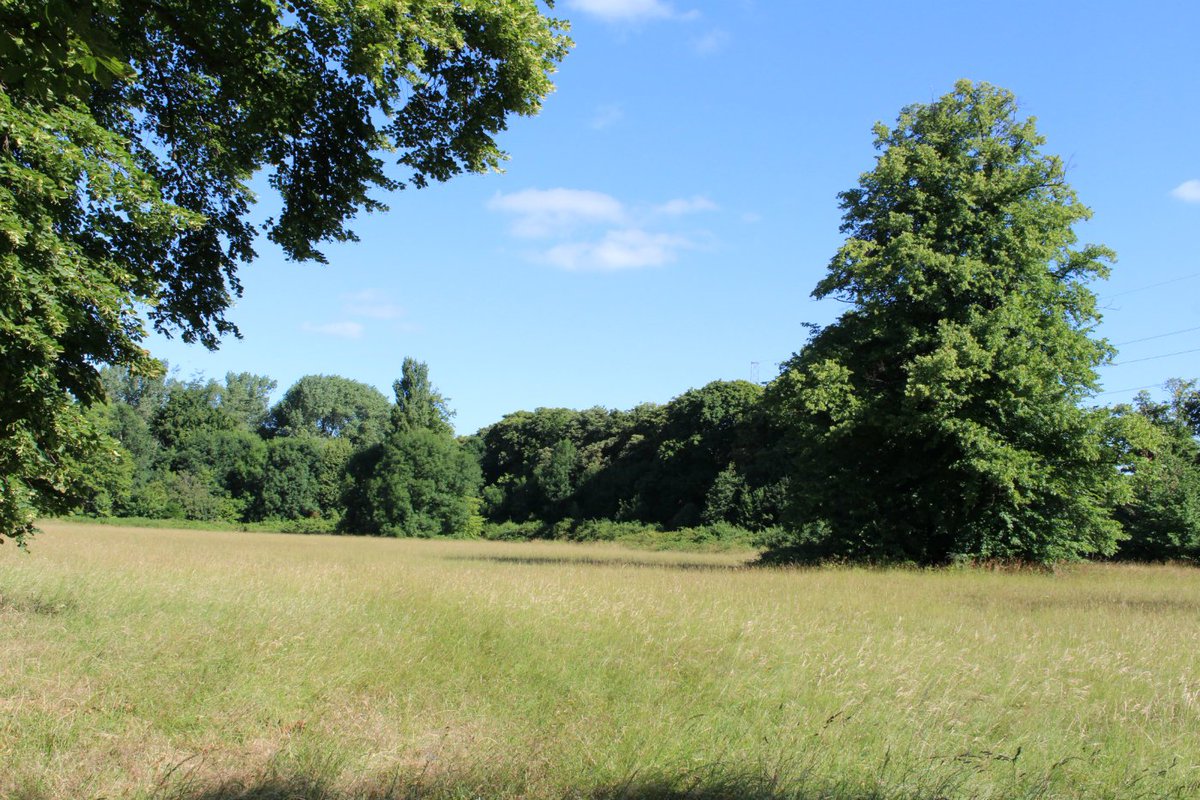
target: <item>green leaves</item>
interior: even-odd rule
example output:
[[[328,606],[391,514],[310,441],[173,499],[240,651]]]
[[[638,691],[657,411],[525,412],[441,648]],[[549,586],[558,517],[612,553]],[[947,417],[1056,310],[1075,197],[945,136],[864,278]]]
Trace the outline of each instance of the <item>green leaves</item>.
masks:
[[[281,400],[271,411],[266,423],[267,430],[276,436],[315,436],[347,439],[353,448],[362,448],[379,443],[385,434],[392,406],[383,394],[372,386],[338,376],[311,375],[303,377],[287,391]]]
[[[66,478],[51,453],[74,420],[62,417],[72,398],[88,403],[101,397],[95,365],[107,363],[150,372],[154,365],[141,347],[145,324],[211,348],[237,329],[224,315],[241,290],[237,270],[255,256],[249,178],[262,171],[282,197],[282,211],[266,225],[266,234],[292,258],[322,261],[321,243],[354,240],[349,222],[359,211],[384,209],[374,193],[497,167],[503,156],[495,140],[511,114],[533,114],[551,89],[550,75],[569,47],[564,24],[542,15],[536,0],[361,2],[231,0],[214,4],[169,0],[0,0],[0,335],[0,473],[5,483],[0,535],[23,535],[39,497],[49,503]]]
[[[0,511],[0,536],[24,537],[36,512],[66,508],[73,479],[70,464],[83,459],[94,444],[90,426],[71,400],[90,402],[103,396],[94,364],[101,362],[122,363],[142,372],[156,369],[139,342],[144,333],[134,303],[154,304],[153,287],[137,277],[139,266],[121,255],[137,249],[147,252],[193,222],[193,217],[159,198],[147,176],[133,162],[121,137],[104,129],[78,104],[56,106],[47,110],[24,104],[0,89],[0,249],[0,416],[0,475],[5,476],[5,500]]]
[[[396,403],[392,410],[390,427],[381,443],[357,454],[349,466],[353,482],[343,527],[346,531],[400,536],[458,535],[465,530],[477,504],[474,499],[480,486],[479,466],[471,452],[455,439],[448,421],[451,413],[445,400],[429,382],[427,365],[407,357],[403,362],[402,377],[395,382]]]
[[[1122,471],[1128,483],[1128,493],[1119,503],[1116,515],[1130,537],[1120,545],[1119,557],[1143,560],[1200,560],[1200,444],[1197,440],[1200,398],[1195,382],[1173,379],[1167,384],[1171,397],[1166,403],[1154,403],[1146,393],[1139,394],[1132,406],[1117,406],[1110,422],[1113,449],[1122,454]]]
[[[1094,245],[1077,247],[1072,225],[1090,216],[1065,181],[1059,158],[1043,155],[1033,120],[1020,120],[1012,93],[987,85],[963,81],[935,103],[904,108],[894,128],[876,125],[876,167],[841,197],[845,240],[813,295],[847,300],[853,307],[794,357],[768,394],[779,421],[789,429],[794,462],[791,520],[809,555],[937,563],[964,557],[1050,561],[1113,551],[1120,532],[1107,515],[1119,479],[1110,453],[1103,448],[1103,418],[1078,406],[1096,386],[1095,368],[1111,356],[1110,346],[1087,335],[1099,317],[1087,281],[1107,275],[1111,251]]]

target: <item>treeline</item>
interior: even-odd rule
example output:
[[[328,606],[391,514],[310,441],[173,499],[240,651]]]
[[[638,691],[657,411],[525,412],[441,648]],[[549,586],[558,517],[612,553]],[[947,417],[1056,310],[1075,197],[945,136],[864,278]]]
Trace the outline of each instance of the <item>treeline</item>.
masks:
[[[514,413],[470,436],[454,437],[446,401],[430,384],[427,366],[407,358],[390,400],[372,386],[337,376],[304,376],[271,405],[276,382],[263,374],[229,373],[223,381],[136,376],[114,367],[101,371],[108,402],[87,411],[106,444],[84,468],[79,507],[89,515],[250,523],[273,522],[283,530],[424,536],[486,533],[502,538],[610,538],[622,532],[688,531],[689,540],[728,539],[748,542],[779,524],[786,487],[786,463],[759,386],[745,381],[717,382],[685,393],[665,405],[645,404],[630,410],[542,408]]]
[[[845,239],[812,294],[848,305],[835,322],[817,328],[766,389],[739,381],[711,383],[668,402],[624,411],[544,409],[512,414],[472,436],[455,439],[446,402],[430,385],[427,366],[406,358],[391,401],[369,386],[335,376],[304,377],[272,407],[273,380],[254,374],[230,374],[224,382],[159,380],[107,369],[101,388],[73,378],[54,398],[56,427],[31,437],[21,408],[9,425],[0,510],[19,537],[32,500],[54,501],[70,490],[90,514],[277,523],[297,529],[392,535],[490,535],[514,537],[608,538],[635,528],[684,539],[756,539],[775,560],[937,564],[992,561],[1044,564],[1084,558],[1200,559],[1200,395],[1194,382],[1172,381],[1166,403],[1140,394],[1131,406],[1094,407],[1101,366],[1112,363],[1116,348],[1093,335],[1101,318],[1091,282],[1108,276],[1115,254],[1103,245],[1080,243],[1073,227],[1091,216],[1067,183],[1061,158],[1044,153],[1033,119],[1021,119],[1015,95],[988,84],[962,81],[937,101],[902,108],[894,126],[875,125],[876,165],[839,196]],[[75,425],[82,408],[96,424]]]
[[[1195,380],[1172,379],[1165,383],[1169,398],[1163,402],[1153,401],[1146,392],[1139,393],[1132,405],[1119,405],[1110,410],[1114,421],[1111,445],[1123,453],[1122,477],[1129,487],[1124,501],[1113,509],[1113,518],[1120,525],[1125,538],[1119,543],[1116,558],[1146,561],[1175,560],[1200,561],[1200,391]]]
[[[665,405],[644,404],[625,412],[595,408],[582,411],[543,408],[510,414],[467,440],[479,455],[485,483],[482,493],[484,511],[492,521],[555,522],[564,519],[603,519],[654,524],[668,529],[725,524],[759,532],[778,524],[785,495],[787,467],[777,431],[763,405],[763,388],[745,381],[717,382],[684,393]]]
[[[136,376],[113,367],[101,371],[108,402],[87,411],[106,441],[81,472],[85,477],[79,500],[84,512],[101,516],[241,522],[278,521],[283,529],[420,536],[459,534],[470,527],[480,483],[477,460],[454,436],[445,402],[430,384],[426,365],[406,358],[391,401],[372,386],[335,376],[308,376],[295,383],[273,407],[269,401],[277,382],[263,375],[230,372],[223,382]]]
[[[789,487],[789,475],[798,474],[795,444],[787,434],[786,415],[758,384],[719,380],[662,404],[644,404],[629,410],[541,408],[515,412],[470,436],[454,437],[446,401],[430,383],[427,365],[406,358],[391,400],[369,385],[338,376],[315,375],[302,378],[271,405],[276,382],[262,374],[230,373],[221,381],[138,377],[112,367],[102,372],[109,401],[88,410],[107,443],[81,472],[86,476],[79,499],[83,512],[98,516],[273,524],[281,530],[408,536],[485,535],[502,538],[608,538],[633,531],[667,539],[681,530],[688,541],[721,540],[787,546],[797,487]],[[1200,559],[1200,393],[1194,381],[1173,380],[1165,403],[1141,393],[1132,404],[1107,409],[1125,498],[1110,511],[1125,533],[1115,557],[1144,560]]]
[[[454,438],[445,401],[430,385],[425,365],[406,359],[391,402],[367,386],[338,378],[306,377],[270,408],[271,380],[253,375],[229,375],[224,382],[148,382],[109,372],[108,405],[92,409],[112,446],[75,448],[98,463],[81,471],[94,486],[87,503],[92,512],[200,519],[277,520],[312,529],[399,535],[475,534],[603,538],[622,525],[733,538],[755,531],[771,559],[881,563],[1019,562],[1044,564],[1087,558],[1200,559],[1200,395],[1192,382],[1174,381],[1167,403],[1141,394],[1131,406],[1093,406],[1101,366],[1112,363],[1116,348],[1094,334],[1101,317],[1091,283],[1108,276],[1114,253],[1101,245],[1079,242],[1074,227],[1091,216],[1066,181],[1062,160],[1044,152],[1033,120],[1020,118],[1015,95],[988,84],[962,81],[937,101],[903,108],[894,126],[876,125],[876,165],[840,196],[845,239],[812,294],[845,302],[846,311],[813,334],[766,389],[743,382],[712,383],[660,406],[644,405],[628,411],[543,409],[513,414],[469,438]]]

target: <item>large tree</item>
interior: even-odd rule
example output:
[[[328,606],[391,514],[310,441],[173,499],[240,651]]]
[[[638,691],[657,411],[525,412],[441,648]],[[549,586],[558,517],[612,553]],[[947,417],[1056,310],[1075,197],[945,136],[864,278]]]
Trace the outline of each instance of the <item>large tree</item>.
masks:
[[[251,177],[261,171],[282,200],[281,211],[264,225],[268,237],[291,258],[321,260],[320,243],[355,238],[347,223],[358,210],[384,207],[372,193],[495,168],[503,157],[494,139],[511,114],[534,114],[551,87],[549,76],[569,45],[562,24],[541,14],[538,0],[234,0],[212,4],[178,0],[0,0],[0,539],[27,534],[35,511],[52,507],[72,481],[70,465],[97,445],[77,406],[103,396],[95,365],[109,363],[152,374],[156,367],[143,348],[143,308],[156,328],[214,348],[222,334],[237,332],[224,313],[240,291],[237,268],[254,257]]]
[[[401,377],[393,383],[396,401],[392,411],[390,427],[381,443],[356,453],[349,466],[352,484],[346,495],[346,514],[340,527],[347,532],[420,537],[461,534],[467,530],[481,480],[474,454],[454,437],[449,403],[430,383],[427,364],[405,357]]]
[[[963,81],[936,102],[904,108],[895,126],[876,125],[877,161],[856,187],[840,195],[846,238],[813,296],[838,298],[851,306],[837,321],[821,330],[786,365],[769,393],[793,444],[792,523],[797,532],[789,552],[808,556],[938,563],[958,558],[1050,561],[1113,552],[1120,532],[1108,514],[1123,485],[1104,438],[1106,414],[1082,407],[1097,385],[1095,368],[1111,356],[1109,344],[1090,335],[1099,315],[1088,281],[1107,275],[1111,251],[1095,245],[1078,246],[1073,226],[1091,215],[1065,181],[1061,159],[1043,153],[1033,118],[1021,119],[1013,94],[993,86]]]

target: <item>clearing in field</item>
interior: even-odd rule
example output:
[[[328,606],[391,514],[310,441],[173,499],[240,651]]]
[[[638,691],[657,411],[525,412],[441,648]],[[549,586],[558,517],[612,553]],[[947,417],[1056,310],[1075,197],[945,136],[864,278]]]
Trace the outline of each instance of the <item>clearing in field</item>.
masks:
[[[50,523],[26,556],[10,546],[0,551],[0,797],[13,798],[145,797],[208,800],[227,798],[824,798],[1193,797],[1200,793],[1200,571],[1171,567],[1085,566],[1055,575],[966,571],[772,570],[743,567],[738,555],[662,554],[595,546],[369,539],[134,529]]]

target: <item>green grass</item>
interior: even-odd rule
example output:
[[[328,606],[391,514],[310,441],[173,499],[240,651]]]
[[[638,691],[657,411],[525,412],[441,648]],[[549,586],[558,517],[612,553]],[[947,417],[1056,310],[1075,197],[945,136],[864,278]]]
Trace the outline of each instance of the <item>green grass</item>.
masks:
[[[611,545],[402,540],[144,529],[48,522],[27,553],[0,547],[0,798],[120,797],[206,800],[312,798],[809,798],[1189,798],[1200,795],[1200,571],[1184,568],[1093,565],[1053,574],[847,569],[783,570],[742,567],[743,554],[632,551]]]
[[[495,541],[547,540],[581,542],[609,542],[635,549],[711,552],[740,552],[748,555],[768,533],[755,532],[724,523],[671,530],[650,523],[601,520],[564,520],[557,523],[530,522],[524,523],[504,523],[482,522],[478,538]],[[335,521],[324,519],[271,520],[256,522],[208,521],[130,517],[92,517],[79,516],[60,518],[57,522],[138,528],[279,533],[334,534]]]
[[[320,519],[271,520],[255,522],[239,522],[224,520],[165,519],[138,517],[101,517],[79,515],[62,517],[52,522],[113,526],[131,528],[148,528],[181,530],[227,531],[277,533],[314,533],[333,534],[336,523],[332,520]]]

